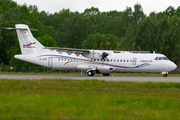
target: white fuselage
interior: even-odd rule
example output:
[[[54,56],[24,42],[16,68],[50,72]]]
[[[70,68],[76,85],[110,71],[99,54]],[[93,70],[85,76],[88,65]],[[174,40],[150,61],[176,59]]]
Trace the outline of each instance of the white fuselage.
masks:
[[[98,70],[98,72],[104,74],[104,73],[125,72],[165,72],[174,70],[177,66],[172,62],[171,61],[166,59],[167,60],[161,59],[163,60],[155,60],[156,57],[162,58],[166,58],[164,55],[160,54],[150,53],[146,54],[138,53],[133,53],[124,51],[119,51],[119,53],[116,53],[112,51],[106,51],[109,55],[107,58],[103,59],[97,59],[98,57],[96,56],[93,58],[88,58],[81,55],[77,56],[73,53],[69,55],[65,52],[64,52],[60,54],[56,51],[51,51],[51,52],[43,54],[38,54],[20,55],[16,55],[15,58],[29,62],[43,66],[58,70],[75,70],[84,71],[86,72],[91,69],[94,70]],[[93,51],[94,55],[98,55],[98,53],[102,53],[102,50],[95,50],[97,51]]]

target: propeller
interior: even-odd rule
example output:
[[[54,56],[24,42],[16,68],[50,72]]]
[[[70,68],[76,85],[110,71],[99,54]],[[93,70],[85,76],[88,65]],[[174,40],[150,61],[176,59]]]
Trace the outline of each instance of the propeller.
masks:
[[[105,59],[109,54],[105,52],[103,52],[102,55],[102,59]]]

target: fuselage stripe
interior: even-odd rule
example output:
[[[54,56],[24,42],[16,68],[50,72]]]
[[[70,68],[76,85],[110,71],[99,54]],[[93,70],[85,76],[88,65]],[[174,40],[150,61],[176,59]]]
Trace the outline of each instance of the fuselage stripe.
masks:
[[[56,58],[71,59],[77,59],[75,60],[80,59],[83,61],[69,61],[63,64],[66,65],[70,63],[76,62],[87,63],[91,64],[104,65],[113,67],[122,68],[141,68],[146,66],[150,66],[152,64],[146,63],[144,63],[140,65],[138,65],[134,67],[129,67],[116,65],[105,63],[97,62],[89,60],[88,61],[84,59],[80,58],[70,57],[59,55],[43,55],[39,56],[36,57],[44,57],[48,56],[49,57]]]

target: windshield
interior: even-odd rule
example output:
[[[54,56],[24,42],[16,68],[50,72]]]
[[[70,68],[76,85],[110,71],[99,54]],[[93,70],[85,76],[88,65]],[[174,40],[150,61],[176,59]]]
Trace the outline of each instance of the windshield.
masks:
[[[168,58],[166,57],[156,57],[155,60],[168,60]]]
[[[167,57],[163,57],[163,60],[168,60],[168,58]]]

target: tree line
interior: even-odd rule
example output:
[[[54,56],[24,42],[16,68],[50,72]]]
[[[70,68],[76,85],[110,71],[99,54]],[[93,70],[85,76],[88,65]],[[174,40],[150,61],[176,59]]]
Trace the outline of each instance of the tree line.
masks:
[[[134,12],[131,7],[126,7],[125,11],[118,11],[100,12],[98,8],[93,7],[85,9],[83,13],[76,12],[72,12],[68,9],[63,9],[58,12],[51,14],[48,12],[42,11],[38,11],[38,7],[34,5],[27,6],[26,4],[18,5],[15,1],[9,0],[1,0],[0,3],[0,61],[1,65],[18,66],[35,66],[29,63],[14,59],[14,54],[21,54],[20,49],[16,33],[16,31],[5,30],[4,27],[14,27],[15,24],[27,24],[31,28],[37,29],[40,31],[36,32],[32,31],[35,38],[37,38],[44,46],[51,47],[60,47],[86,49],[107,49],[111,50],[134,51],[147,51],[161,53],[166,55],[169,59],[177,63],[180,61],[180,6],[176,10],[174,7],[170,6],[162,12],[156,13],[152,12],[148,15],[145,14],[141,5],[136,3],[134,6]]]

